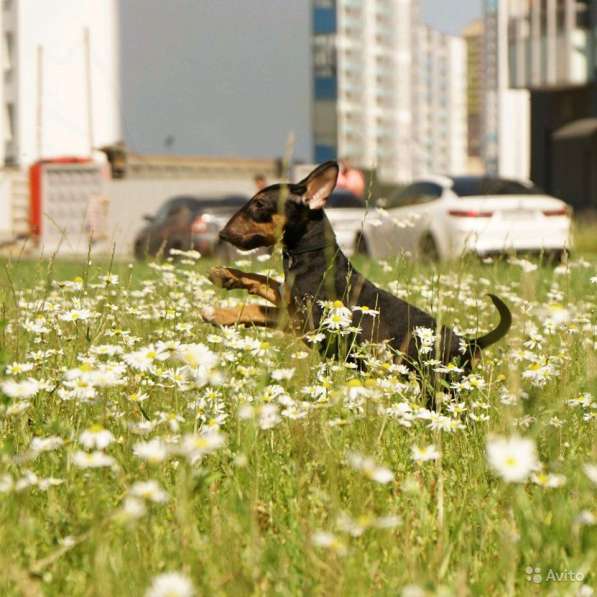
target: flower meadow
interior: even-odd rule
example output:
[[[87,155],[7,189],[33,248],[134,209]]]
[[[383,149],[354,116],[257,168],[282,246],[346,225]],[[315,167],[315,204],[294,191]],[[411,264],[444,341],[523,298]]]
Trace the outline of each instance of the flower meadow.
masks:
[[[321,342],[349,337],[352,309],[340,303],[329,303],[321,329],[303,339],[270,329],[211,326],[202,317],[216,306],[231,306],[256,300],[239,291],[227,293],[214,288],[207,278],[210,263],[192,251],[165,262],[136,265],[106,263],[4,262],[0,274],[0,595],[145,595],[153,597],[203,595],[509,595],[518,594],[591,595],[595,584],[597,455],[594,442],[597,398],[597,265],[578,257],[554,268],[524,259],[469,261],[430,267],[401,258],[391,263],[358,262],[361,270],[382,287],[426,310],[470,338],[493,328],[498,316],[485,294],[500,294],[513,312],[513,328],[505,339],[485,352],[471,374],[458,376],[458,363],[446,367],[431,359],[437,330],[417,329],[426,370],[415,375],[385,346],[361,346],[358,354],[365,367],[356,368],[353,359],[325,360],[316,348]],[[264,256],[235,266],[279,277],[279,258]],[[360,309],[362,317],[381,317],[376,311]],[[436,398],[432,409],[426,397],[431,390]]]

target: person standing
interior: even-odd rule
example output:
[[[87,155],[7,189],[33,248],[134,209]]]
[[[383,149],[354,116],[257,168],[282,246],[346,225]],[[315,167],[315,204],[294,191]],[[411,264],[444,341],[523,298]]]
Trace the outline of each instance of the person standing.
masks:
[[[359,198],[363,199],[365,194],[365,179],[363,174],[360,170],[353,168],[347,159],[344,159],[339,162],[340,168],[337,183],[337,188],[342,188],[350,191]]]
[[[267,186],[267,182],[266,178],[264,174],[256,174],[254,178],[255,185],[257,193]]]

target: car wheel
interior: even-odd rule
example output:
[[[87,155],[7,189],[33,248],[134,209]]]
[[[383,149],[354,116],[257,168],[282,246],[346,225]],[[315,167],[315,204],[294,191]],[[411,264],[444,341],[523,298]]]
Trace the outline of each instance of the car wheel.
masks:
[[[135,242],[134,249],[134,254],[136,259],[140,261],[144,261],[148,259],[151,255],[150,254],[150,243],[148,239],[140,239]]]
[[[428,233],[424,235],[420,242],[419,251],[420,251],[420,255],[423,261],[430,262],[434,263],[439,261],[439,251],[435,240],[432,235]]]
[[[134,246],[134,254],[135,258],[139,261],[141,261],[145,260],[145,255],[144,246],[142,242],[136,242]]]
[[[354,245],[354,251],[355,255],[370,256],[370,252],[366,237],[363,233],[358,233]]]
[[[553,266],[557,266],[565,262],[566,259],[569,255],[568,251],[563,249],[561,250],[554,250],[549,252],[544,255],[544,260],[547,265]]]
[[[179,240],[175,240],[170,242],[166,248],[165,253],[166,256],[175,260],[181,257],[178,255],[172,255],[171,250],[180,251],[184,250],[183,243]]]

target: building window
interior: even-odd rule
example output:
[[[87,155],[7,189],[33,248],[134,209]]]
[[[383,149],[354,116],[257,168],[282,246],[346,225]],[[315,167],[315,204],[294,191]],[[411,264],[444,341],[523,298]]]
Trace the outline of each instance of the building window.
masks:
[[[4,59],[4,71],[8,71],[12,69],[13,65],[13,53],[14,47],[13,36],[11,32],[6,32],[4,35],[4,45],[3,49]]]
[[[580,2],[577,2],[575,7],[576,11],[576,27],[580,29],[590,29],[591,25],[590,13],[589,8],[587,5]]]
[[[10,102],[5,104],[4,123],[4,141],[8,143],[12,141],[14,137],[14,130],[15,126],[14,119],[14,105]]]

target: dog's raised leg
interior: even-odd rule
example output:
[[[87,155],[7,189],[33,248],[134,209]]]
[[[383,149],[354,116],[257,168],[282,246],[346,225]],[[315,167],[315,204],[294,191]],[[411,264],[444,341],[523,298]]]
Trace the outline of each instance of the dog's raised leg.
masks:
[[[253,304],[246,304],[232,308],[216,308],[208,312],[204,312],[202,316],[204,320],[210,323],[223,326],[244,325],[252,325],[262,327],[269,327],[273,328],[278,326],[278,321],[279,309]]]
[[[274,280],[262,275],[244,272],[235,269],[218,266],[210,270],[209,277],[213,284],[219,287],[227,289],[241,289],[246,290],[251,294],[261,297],[277,306],[281,304],[282,298],[278,283]]]

